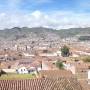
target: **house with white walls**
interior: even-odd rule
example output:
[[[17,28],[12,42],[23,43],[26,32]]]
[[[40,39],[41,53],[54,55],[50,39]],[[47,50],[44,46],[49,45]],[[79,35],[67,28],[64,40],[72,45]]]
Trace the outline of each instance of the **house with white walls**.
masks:
[[[23,52],[23,55],[26,57],[34,57],[35,55]]]
[[[16,72],[19,74],[28,74],[28,71],[26,67],[21,67],[17,69],[16,68]]]
[[[69,70],[73,73],[71,74],[75,74],[75,66],[70,64],[67,64],[63,63],[64,67],[66,70]]]
[[[2,69],[3,72],[8,73],[16,73],[16,70],[14,69]]]

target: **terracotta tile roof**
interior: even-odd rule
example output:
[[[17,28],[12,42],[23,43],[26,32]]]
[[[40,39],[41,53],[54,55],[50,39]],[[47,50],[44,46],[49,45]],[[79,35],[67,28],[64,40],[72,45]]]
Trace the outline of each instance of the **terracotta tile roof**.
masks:
[[[63,70],[42,70],[44,71],[40,71],[39,73],[41,77],[45,76],[44,77],[54,78],[65,77],[69,78],[70,77],[74,77],[71,71]]]
[[[35,61],[32,57],[32,59],[25,59],[17,61],[20,63],[16,66],[19,67],[23,66],[27,68],[32,67],[36,67],[40,66],[40,62],[36,60]]]
[[[10,68],[14,68],[12,66],[17,62],[14,61],[5,61],[7,62],[2,62],[1,65],[2,70],[3,69],[7,69],[9,65],[10,66],[12,67]]]
[[[76,68],[76,72],[87,71],[89,69],[90,65],[90,63],[77,63],[79,64],[74,64]]]
[[[83,89],[79,83],[78,83],[76,79],[70,78],[62,78],[54,79],[44,78],[40,78],[38,79],[34,79],[20,80],[0,80],[0,90],[83,90]]]
[[[89,85],[87,80],[79,80],[79,81],[81,85],[84,89],[85,90],[90,90],[90,83]]]

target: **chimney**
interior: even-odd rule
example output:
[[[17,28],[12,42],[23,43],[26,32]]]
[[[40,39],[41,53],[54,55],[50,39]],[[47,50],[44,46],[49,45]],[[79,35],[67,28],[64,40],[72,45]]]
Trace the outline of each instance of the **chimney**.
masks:
[[[41,65],[41,71],[42,69],[42,59],[40,63]]]

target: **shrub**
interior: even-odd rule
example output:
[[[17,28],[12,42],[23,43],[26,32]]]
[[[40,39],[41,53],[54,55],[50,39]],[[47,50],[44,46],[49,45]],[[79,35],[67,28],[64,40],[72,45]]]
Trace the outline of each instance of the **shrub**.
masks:
[[[64,66],[62,62],[61,61],[57,61],[56,63],[56,67],[60,69],[64,69]]]
[[[86,62],[90,62],[90,56],[87,56],[83,58],[83,61]]]

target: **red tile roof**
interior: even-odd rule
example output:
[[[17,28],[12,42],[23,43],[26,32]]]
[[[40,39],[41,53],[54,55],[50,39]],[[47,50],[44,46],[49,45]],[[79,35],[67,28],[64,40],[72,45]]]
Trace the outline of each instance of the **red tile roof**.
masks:
[[[40,78],[38,79],[34,79],[20,80],[0,80],[0,90],[83,90],[83,89],[79,83],[78,83],[76,79],[72,78],[60,78],[54,79],[44,78]]]
[[[43,70],[39,72],[40,76],[42,77],[43,76],[51,78],[55,78],[64,77],[70,78],[68,77],[74,77],[71,71],[63,70]]]

